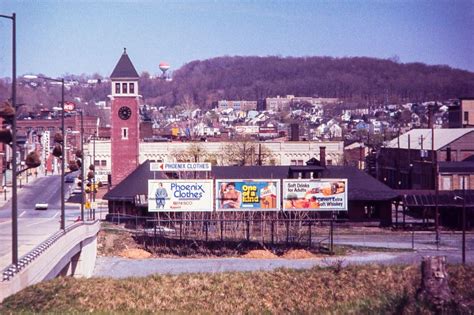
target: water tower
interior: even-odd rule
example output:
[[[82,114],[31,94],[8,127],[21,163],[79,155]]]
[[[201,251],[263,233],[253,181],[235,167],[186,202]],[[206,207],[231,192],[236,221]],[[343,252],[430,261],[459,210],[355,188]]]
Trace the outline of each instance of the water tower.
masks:
[[[159,68],[162,72],[162,78],[165,79],[166,77],[166,72],[170,67],[170,65],[166,62],[160,62],[159,67]]]

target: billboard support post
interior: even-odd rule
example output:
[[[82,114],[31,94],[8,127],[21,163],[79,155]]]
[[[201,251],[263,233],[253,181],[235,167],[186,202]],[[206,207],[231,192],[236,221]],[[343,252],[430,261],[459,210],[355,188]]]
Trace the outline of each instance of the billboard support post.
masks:
[[[220,226],[220,238],[222,243],[223,239],[223,235],[224,227],[224,223],[221,217]]]
[[[334,241],[333,237],[334,225],[334,220],[335,216],[333,211],[332,214],[330,224],[330,254],[333,255],[334,253]]]
[[[250,241],[250,221],[251,220],[247,219],[246,224],[247,234],[246,232],[247,236],[247,241]]]
[[[273,246],[274,242],[274,219],[272,219],[271,222],[271,243]]]
[[[312,239],[312,221],[309,221],[309,224],[308,229],[309,229],[308,233],[309,237],[308,242],[308,246],[311,247]]]

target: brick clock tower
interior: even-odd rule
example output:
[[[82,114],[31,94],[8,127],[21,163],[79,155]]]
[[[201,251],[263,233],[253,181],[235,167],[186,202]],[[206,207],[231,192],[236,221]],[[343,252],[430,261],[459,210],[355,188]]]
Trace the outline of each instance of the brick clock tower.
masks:
[[[110,77],[112,93],[111,94],[111,178],[113,187],[119,183],[133,171],[135,170],[139,163],[139,105],[138,82],[139,76],[136,70],[124,49],[123,53],[113,71]]]

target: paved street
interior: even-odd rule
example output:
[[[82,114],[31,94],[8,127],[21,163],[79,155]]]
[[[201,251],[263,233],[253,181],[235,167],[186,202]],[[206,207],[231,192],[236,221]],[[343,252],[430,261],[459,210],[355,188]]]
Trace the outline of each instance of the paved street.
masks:
[[[43,177],[33,178],[18,191],[18,230],[19,258],[23,255],[46,239],[60,228],[60,175],[52,175]],[[11,201],[4,202],[3,197],[5,196],[1,196],[3,205],[0,208],[0,245],[0,271],[11,263]],[[65,210],[66,214],[66,226],[73,223],[80,213],[80,209],[78,204],[66,204]],[[33,206],[37,203],[49,203],[48,210],[35,210]],[[72,183],[65,183],[66,192],[70,190]],[[10,192],[7,197],[10,198]]]

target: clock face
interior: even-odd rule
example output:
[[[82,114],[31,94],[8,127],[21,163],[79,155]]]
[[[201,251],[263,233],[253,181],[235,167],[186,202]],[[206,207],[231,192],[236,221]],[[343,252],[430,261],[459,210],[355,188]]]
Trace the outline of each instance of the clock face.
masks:
[[[120,117],[122,120],[126,120],[130,118],[132,113],[131,109],[130,108],[126,106],[121,106],[118,112],[119,119]]]

